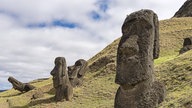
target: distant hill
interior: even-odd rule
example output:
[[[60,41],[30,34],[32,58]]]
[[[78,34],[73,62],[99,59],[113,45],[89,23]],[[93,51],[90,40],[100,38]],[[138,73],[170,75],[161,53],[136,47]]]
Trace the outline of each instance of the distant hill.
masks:
[[[192,0],[186,0],[186,1],[179,10],[175,13],[174,17],[192,17],[192,11],[191,13],[192,7]]]
[[[7,90],[5,90],[0,90],[0,92],[3,92]]]
[[[9,107],[37,107],[50,108],[54,107],[61,108],[65,107],[66,108],[113,108],[115,94],[118,87],[118,85],[114,83],[115,78],[116,62],[116,53],[119,39],[117,39],[109,45],[100,52],[94,56],[88,61],[90,69],[87,72],[85,76],[83,85],[80,87],[74,88],[74,96],[72,101],[68,101],[56,103],[53,100],[54,93],[52,87],[52,78],[44,80],[38,81],[33,81],[30,83],[38,88],[26,93],[20,93],[12,89],[4,92],[0,92],[0,106],[4,108]],[[188,17],[184,18],[174,18],[160,21],[160,58],[155,61],[155,65],[156,75],[158,79],[166,84],[167,94],[165,101],[160,105],[160,108],[191,108],[192,104],[192,51],[187,52],[181,55],[178,55],[183,43],[183,38],[187,37],[192,36],[192,18]],[[44,92],[44,97],[35,100],[31,100],[31,96],[35,91],[40,91]]]

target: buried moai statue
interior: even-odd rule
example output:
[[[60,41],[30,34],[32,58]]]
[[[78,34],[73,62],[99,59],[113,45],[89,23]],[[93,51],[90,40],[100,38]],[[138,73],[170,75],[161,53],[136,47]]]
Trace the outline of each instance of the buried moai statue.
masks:
[[[19,81],[12,77],[9,77],[8,80],[12,85],[14,89],[19,91],[22,92],[27,92],[34,89],[35,87],[27,83],[23,83]]]
[[[123,35],[118,46],[117,57],[117,65],[115,82],[120,85],[117,91],[115,98],[115,108],[155,108],[163,101],[165,94],[165,90],[164,85],[157,81],[156,80],[154,74],[154,59],[159,58],[159,24],[157,15],[153,11],[149,10],[141,10],[131,14],[126,18],[122,27],[122,31]]]
[[[83,79],[84,76],[86,71],[87,71],[88,66],[86,65],[88,65],[87,61],[83,60],[84,59],[80,59],[78,60],[77,60],[73,66],[68,66],[68,73],[70,81],[72,86],[74,87],[82,85]]]
[[[69,99],[70,101],[73,95],[73,87],[72,87],[70,82],[69,79],[68,74],[66,68],[66,61],[64,57],[57,57],[55,60],[55,66],[53,70],[52,70],[50,74],[53,76],[53,85],[56,91],[55,92],[55,100],[58,101],[63,101],[61,100],[66,99],[68,101]]]
[[[180,49],[179,54],[182,54],[192,49],[192,37],[187,37],[189,38],[184,38],[183,47]]]

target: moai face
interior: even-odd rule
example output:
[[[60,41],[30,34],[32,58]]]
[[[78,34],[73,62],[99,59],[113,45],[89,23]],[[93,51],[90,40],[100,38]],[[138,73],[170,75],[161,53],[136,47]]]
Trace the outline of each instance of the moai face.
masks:
[[[24,91],[23,88],[24,90],[24,84],[23,84],[19,81],[12,77],[9,77],[8,80],[12,85],[15,90]]]
[[[82,85],[83,81],[83,78],[87,69],[87,61],[83,60],[84,59],[81,59],[77,60],[73,66],[68,66],[68,73],[71,85],[74,87]]]
[[[118,47],[117,58],[117,62],[116,77],[115,82],[120,85],[119,89],[117,91],[115,98],[115,103],[114,107],[117,108],[127,108],[128,106],[131,108],[156,108],[158,105],[158,103],[162,102],[164,98],[164,91],[163,87],[164,86],[159,83],[153,83],[155,82],[153,62],[154,59],[158,58],[159,54],[159,40],[158,21],[157,16],[153,11],[149,10],[140,10],[127,16],[127,17],[122,27],[122,31],[123,35],[121,39]]]
[[[55,60],[55,66],[51,72],[51,74],[53,77],[53,81],[54,87],[56,87],[63,84],[63,77],[65,76],[66,72],[66,61],[64,57],[57,57]]]
[[[82,59],[81,59],[77,61],[76,61],[75,65],[78,69],[79,67],[78,72],[78,77],[77,75],[78,78],[82,76],[84,76],[85,72],[87,68],[88,63],[86,63],[88,62]]]
[[[156,43],[158,40],[158,36],[154,36],[158,34],[158,30],[155,28],[158,23],[158,21],[154,22],[151,18],[154,19],[156,18],[156,14],[149,12],[145,12],[147,13],[142,15],[138,15],[142,13],[134,13],[128,16],[125,21],[122,27],[122,31],[123,35],[120,42],[118,47],[117,58],[117,66],[116,83],[122,85],[134,85],[142,81],[150,78],[153,68],[153,58],[157,58],[159,51],[156,47],[158,43]]]
[[[80,59],[74,63],[76,64],[72,66],[68,66],[68,70],[69,78],[74,79],[75,78],[79,78],[84,75],[85,72],[87,67],[87,61],[83,60],[84,59]]]
[[[19,91],[22,92],[26,91],[27,92],[35,88],[35,87],[27,83],[23,83],[19,81],[12,77],[9,77],[8,80],[12,85],[14,89]]]
[[[52,69],[51,74],[53,77],[53,85],[56,90],[54,91],[56,91],[55,94],[55,99],[56,101],[60,101],[65,98],[67,100],[71,100],[71,99],[73,95],[73,89],[69,80],[69,79],[66,69],[66,61],[64,57],[57,57],[55,60],[55,66],[53,70]]]

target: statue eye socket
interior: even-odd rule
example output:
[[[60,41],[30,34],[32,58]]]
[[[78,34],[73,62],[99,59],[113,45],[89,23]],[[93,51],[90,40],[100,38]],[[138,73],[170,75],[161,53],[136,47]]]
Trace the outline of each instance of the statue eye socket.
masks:
[[[79,61],[78,61],[74,64],[77,66],[81,66],[83,64]]]

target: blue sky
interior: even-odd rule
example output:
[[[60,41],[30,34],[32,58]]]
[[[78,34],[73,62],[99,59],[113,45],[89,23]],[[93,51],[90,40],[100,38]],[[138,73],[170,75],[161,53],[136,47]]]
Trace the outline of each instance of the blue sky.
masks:
[[[126,16],[127,15],[135,11],[142,9],[151,9],[155,11],[161,20],[171,18],[174,14],[181,6],[185,0],[115,0],[82,0],[84,1],[76,0],[8,0],[0,0],[0,51],[0,89],[8,89],[12,87],[7,80],[8,76],[12,76],[23,82],[27,82],[39,78],[50,77],[50,72],[54,66],[54,57],[61,56],[65,57],[67,61],[67,65],[72,65],[77,59],[82,58],[87,60],[101,50],[110,43],[121,36],[121,26]]]

